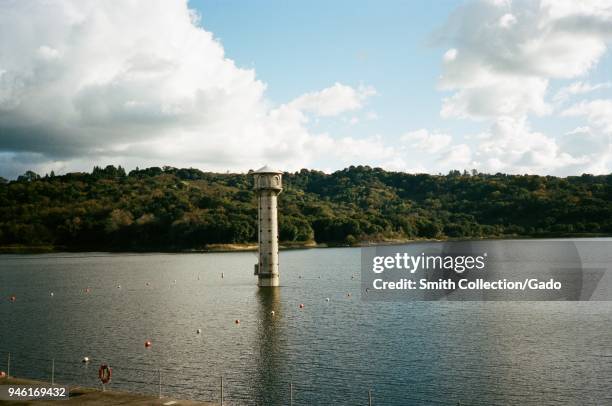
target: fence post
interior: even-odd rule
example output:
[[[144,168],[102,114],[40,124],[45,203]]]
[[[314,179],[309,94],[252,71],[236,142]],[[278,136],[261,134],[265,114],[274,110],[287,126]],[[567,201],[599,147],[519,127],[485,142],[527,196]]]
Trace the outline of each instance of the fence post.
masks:
[[[160,400],[162,397],[162,382],[161,373],[161,369],[158,369],[158,375],[159,379],[158,386],[158,393]]]
[[[293,385],[291,381],[290,384],[290,406],[293,406]]]
[[[368,391],[368,405],[371,406],[372,406],[372,392],[370,388]]]
[[[221,376],[221,383],[220,387],[221,391],[221,403],[220,401],[221,406],[223,406],[224,400],[224,393],[223,380],[223,376]]]
[[[7,364],[7,377],[10,377],[10,364],[11,358],[11,354],[9,351],[8,355]]]
[[[56,384],[54,382],[54,373],[55,369],[54,364],[54,357],[52,360],[51,378],[51,383],[52,385]]]

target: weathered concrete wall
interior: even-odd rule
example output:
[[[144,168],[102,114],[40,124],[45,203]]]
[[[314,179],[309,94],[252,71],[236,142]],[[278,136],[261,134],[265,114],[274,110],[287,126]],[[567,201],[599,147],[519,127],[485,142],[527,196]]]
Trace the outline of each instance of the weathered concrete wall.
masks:
[[[257,271],[258,275],[258,284],[263,287],[274,286],[279,286],[279,252],[277,202],[277,196],[282,190],[282,186],[281,173],[276,171],[258,173],[259,171],[255,173],[255,180],[254,187],[258,196],[258,220],[259,258]]]

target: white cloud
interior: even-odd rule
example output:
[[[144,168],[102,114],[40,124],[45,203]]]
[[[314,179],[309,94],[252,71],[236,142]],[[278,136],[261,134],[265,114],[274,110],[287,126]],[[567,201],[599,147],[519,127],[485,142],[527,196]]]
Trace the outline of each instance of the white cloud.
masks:
[[[461,7],[452,17],[439,35],[440,41],[456,50],[452,58],[445,56],[440,84],[441,89],[455,92],[444,100],[442,114],[447,117],[476,118],[495,118],[501,115],[520,116],[533,113],[541,115],[549,113],[550,109],[545,100],[549,80],[557,78],[573,78],[587,73],[597,62],[606,50],[606,42],[610,40],[612,21],[609,6],[604,7],[600,1],[575,2],[571,1],[549,1],[499,2],[475,1]]]
[[[431,133],[426,129],[420,129],[415,131],[409,132],[401,136],[400,140],[406,144],[408,148],[411,148],[429,153],[437,153],[451,144],[452,138],[450,135],[438,133]]]
[[[468,145],[464,144],[459,144],[453,146],[447,150],[444,154],[439,157],[437,161],[445,170],[462,169],[466,169],[474,167],[478,165],[474,162],[472,162],[472,153],[471,149]]]
[[[583,101],[571,106],[562,112],[562,116],[581,116],[586,117],[587,121],[593,126],[608,134],[612,134],[612,100],[598,99],[599,100]]]
[[[443,60],[445,62],[451,62],[455,60],[457,56],[458,51],[454,48],[451,48],[444,53]]]
[[[517,21],[516,17],[512,14],[511,13],[507,13],[500,17],[499,22],[500,27],[504,28],[508,28],[515,24]]]
[[[607,89],[612,88],[612,82],[606,82],[594,84],[590,84],[589,82],[577,81],[567,86],[563,87],[557,91],[557,93],[553,96],[553,100],[557,103],[562,103],[568,100],[573,96],[587,93],[602,89]]]
[[[492,172],[569,174],[581,171],[609,172],[612,168],[610,161],[610,140],[603,132],[612,131],[612,102],[598,100],[576,104],[560,113],[565,116],[584,116],[590,125],[557,138],[531,129],[528,117],[556,114],[560,105],[577,95],[611,87],[609,83],[592,84],[581,80],[560,89],[552,99],[554,105],[547,101],[550,81],[586,76],[599,61],[612,37],[612,8],[609,1],[542,0],[538,1],[471,1],[457,10],[437,36],[438,41],[451,49],[445,53],[439,87],[450,94],[443,97],[440,114],[444,118],[457,118],[483,121],[491,126],[479,138],[479,145],[472,147],[472,161],[479,169]]]
[[[89,0],[21,1],[0,3],[0,152],[0,172],[13,176],[27,169],[64,171],[90,169],[93,165],[120,164],[126,166],[191,166],[214,170],[244,170],[268,163],[291,171],[303,167],[335,168],[360,163],[392,169],[434,172],[475,167],[481,170],[540,173],[571,173],[579,170],[610,171],[609,134],[612,130],[612,102],[603,99],[573,104],[561,113],[566,116],[583,117],[589,124],[587,129],[555,139],[531,128],[528,116],[557,114],[546,98],[552,80],[574,78],[579,81],[559,91],[552,101],[558,103],[587,92],[609,87],[609,83],[591,85],[583,78],[601,58],[611,37],[612,15],[608,2],[541,1],[537,2],[482,1],[470,3],[456,11],[441,35],[445,50],[440,88],[447,92],[441,108],[441,117],[483,120],[490,128],[481,136],[479,145],[454,143],[450,135],[422,129],[403,135],[396,146],[381,136],[354,137],[316,132],[309,125],[323,117],[338,117],[350,124],[378,118],[375,112],[362,111],[376,91],[370,86],[350,86],[339,82],[321,90],[314,90],[278,106],[266,99],[266,84],[258,80],[254,70],[241,68],[225,56],[223,45],[199,24],[199,16],[188,8],[186,1],[145,0],[114,4]],[[582,136],[588,147],[577,148]]]
[[[319,116],[335,116],[350,111],[361,109],[365,100],[376,93],[373,87],[365,86],[361,86],[356,89],[336,82],[334,85],[319,91],[306,93],[292,101],[288,105],[301,111],[312,113]]]
[[[365,156],[373,148],[369,143],[350,139],[335,141],[332,137],[312,133],[307,127],[308,113],[321,116],[332,116],[361,109],[367,98],[376,92],[369,86],[354,87],[338,83],[320,91],[308,93],[285,105],[274,106],[265,98],[266,84],[257,79],[254,70],[240,68],[225,56],[223,47],[213,34],[198,26],[199,16],[188,8],[186,1],[149,0],[115,3],[102,3],[93,0],[0,2],[0,135],[0,151],[5,151],[0,162],[0,169],[4,175],[14,176],[17,169],[23,167],[46,171],[52,169],[78,170],[89,169],[95,164],[121,164],[129,167],[155,165],[192,166],[216,170],[244,170],[268,163],[288,169],[295,169],[309,165],[322,156],[333,162],[339,148],[368,148],[360,152]],[[315,147],[318,142],[328,145],[336,143],[327,150]]]
[[[588,164],[589,157],[583,155],[575,157],[562,149],[554,139],[531,129],[526,119],[516,119],[505,117],[497,120],[488,131],[480,136],[477,157],[482,169],[492,172],[525,173],[567,174],[567,167],[579,167]]]
[[[504,116],[520,117],[532,113],[542,116],[550,113],[552,109],[550,105],[544,101],[548,83],[547,80],[533,77],[525,78],[518,78],[513,76],[503,77],[501,75],[487,80],[483,78],[481,84],[461,88],[451,96],[443,98],[440,115],[444,118],[465,118],[477,120],[484,120]]]

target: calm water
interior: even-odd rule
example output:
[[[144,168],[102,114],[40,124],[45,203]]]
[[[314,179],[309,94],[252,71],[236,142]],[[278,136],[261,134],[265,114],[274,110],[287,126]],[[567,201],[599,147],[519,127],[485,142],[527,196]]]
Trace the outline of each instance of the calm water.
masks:
[[[416,302],[412,303],[364,302],[360,299],[360,248],[285,251],[281,253],[281,290],[259,291],[252,270],[257,257],[252,253],[166,254],[137,255],[94,253],[0,257],[0,369],[6,369],[7,352],[11,351],[11,375],[49,380],[52,357],[55,361],[56,381],[97,385],[97,366],[106,361],[113,367],[113,389],[157,393],[160,367],[164,394],[203,400],[218,400],[220,376],[224,377],[224,392],[228,404],[289,404],[289,382],[294,382],[294,405],[367,404],[367,390],[371,387],[374,405],[440,404],[449,405],[534,404],[612,404],[612,302]],[[79,362],[84,355],[93,359],[89,366]],[[147,350],[143,344],[149,339],[154,345]],[[16,295],[14,304],[6,298]]]

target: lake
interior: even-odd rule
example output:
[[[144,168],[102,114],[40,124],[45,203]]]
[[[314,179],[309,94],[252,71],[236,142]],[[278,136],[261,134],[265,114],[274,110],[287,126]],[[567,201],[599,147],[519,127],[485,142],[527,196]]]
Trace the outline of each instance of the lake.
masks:
[[[156,394],[161,374],[162,394],[181,398],[218,400],[222,375],[226,404],[288,405],[292,382],[294,405],[367,404],[370,388],[374,405],[422,405],[563,404],[612,404],[612,302],[370,302],[360,299],[360,248],[281,251],[281,289],[258,290],[253,272],[256,253],[148,254],[68,253],[36,255],[3,255],[0,260],[0,369],[6,370],[9,351],[11,355],[11,376],[50,380],[53,358],[56,382],[98,386],[97,369],[102,362],[113,367],[112,389]],[[513,254],[520,257],[522,248],[534,242],[525,241],[512,245]],[[603,252],[594,261],[610,265],[612,254]],[[554,255],[543,252],[540,261],[554,261]],[[89,364],[80,363],[84,355],[92,358]],[[153,346],[145,348],[145,340],[151,340]],[[508,242],[491,240],[491,245]]]

